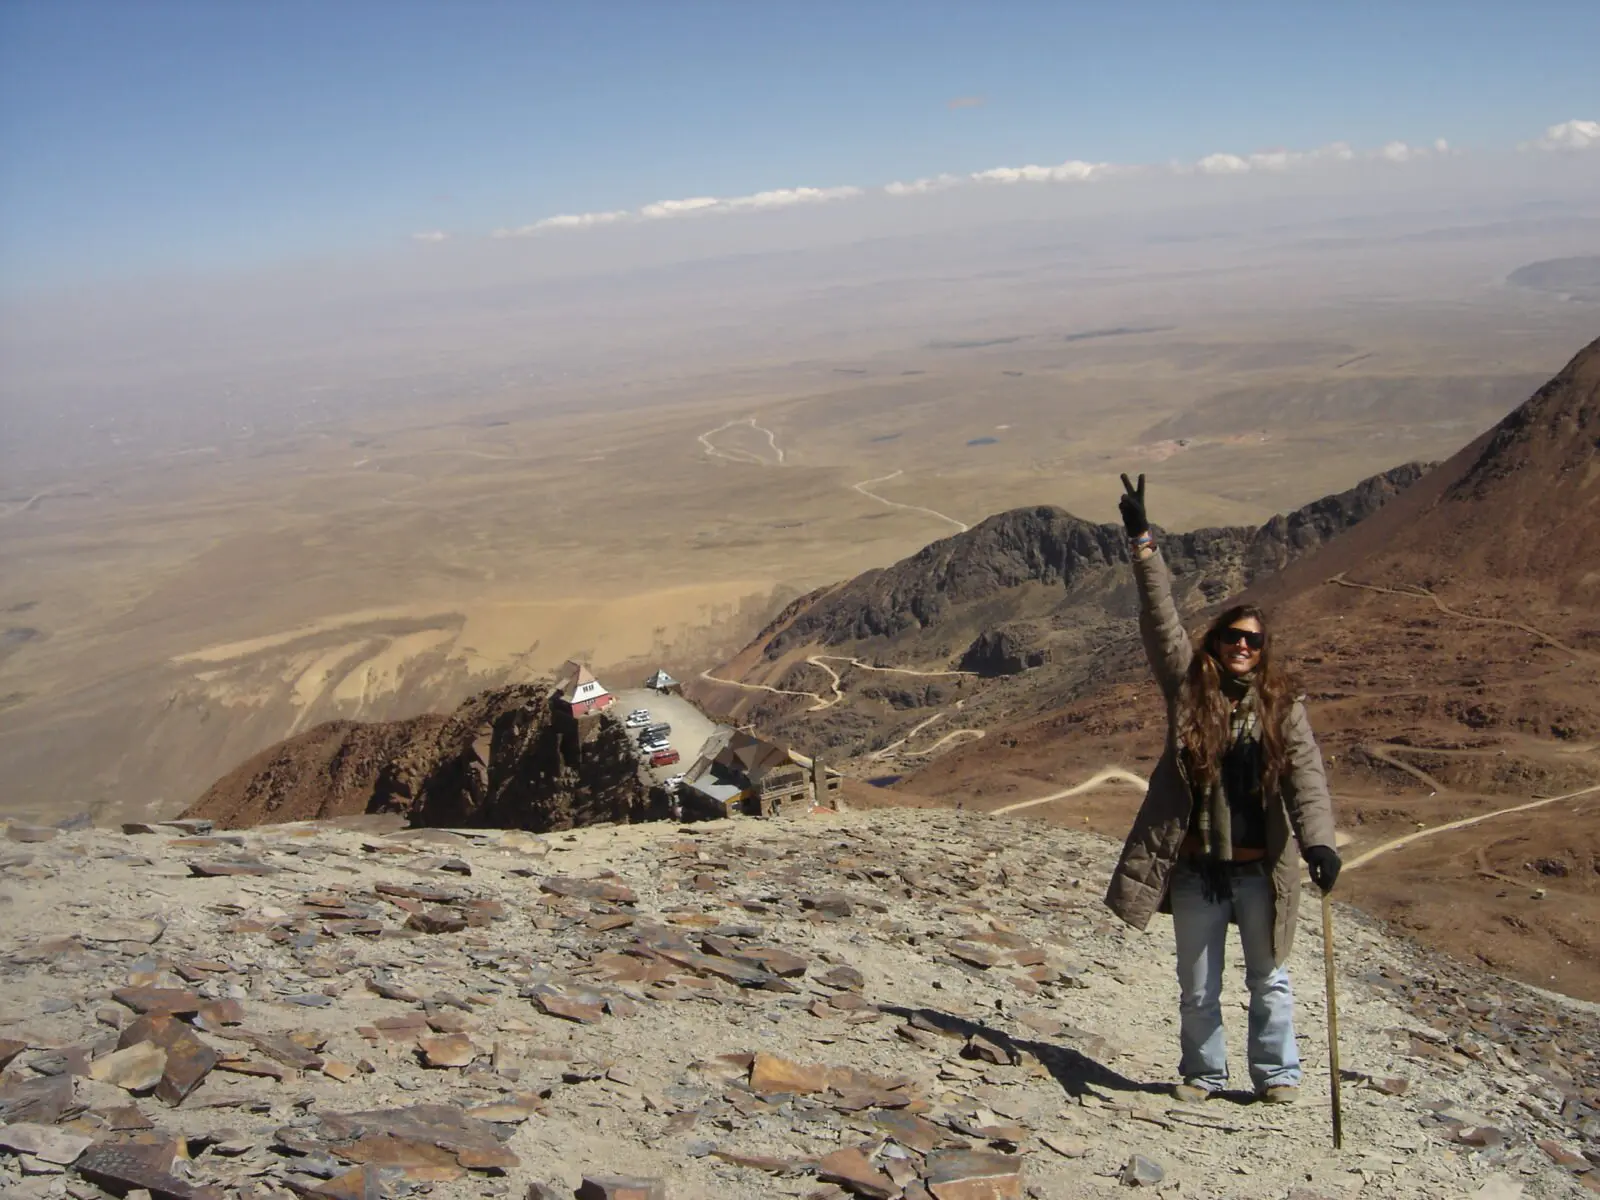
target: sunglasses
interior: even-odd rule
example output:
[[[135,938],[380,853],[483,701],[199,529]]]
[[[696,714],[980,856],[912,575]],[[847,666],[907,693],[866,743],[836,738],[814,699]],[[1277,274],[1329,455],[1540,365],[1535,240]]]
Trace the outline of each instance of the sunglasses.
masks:
[[[1265,646],[1265,632],[1254,631],[1236,627],[1229,627],[1222,630],[1218,636],[1219,642],[1224,645],[1234,645],[1243,644],[1252,650],[1259,651]]]

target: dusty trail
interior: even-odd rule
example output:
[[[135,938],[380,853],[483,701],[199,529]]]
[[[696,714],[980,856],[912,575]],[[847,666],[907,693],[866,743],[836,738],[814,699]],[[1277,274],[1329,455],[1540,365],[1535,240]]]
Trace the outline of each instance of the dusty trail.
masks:
[[[1007,805],[987,812],[988,816],[998,816],[1026,809],[1083,793],[1106,782],[1117,781],[1141,788],[1148,787],[1148,782],[1145,778],[1118,766],[1108,766],[1077,785],[1040,797]]]
[[[1391,851],[1440,834],[1472,826],[1497,817],[1526,811],[1600,792],[1600,783],[1570,793],[1531,801],[1447,823],[1404,835],[1366,851],[1344,865],[1345,871],[1358,868]]]
[[[785,453],[778,445],[774,432],[758,424],[754,416],[729,421],[696,436],[707,456],[718,457],[731,461],[764,466],[781,466],[785,464]],[[741,425],[747,425],[756,431],[765,434],[774,455],[775,461],[770,461],[752,452],[736,449],[729,451],[716,446],[710,439],[722,431]]]
[[[950,709],[936,713],[915,725],[901,737],[869,755],[869,761],[880,761],[886,758],[899,756],[900,748],[935,723],[958,712],[964,706],[965,700],[958,702]],[[980,739],[986,737],[986,731],[976,728],[964,728],[948,732],[923,750],[903,752],[908,756],[919,757],[928,756],[955,739],[965,737]]]
[[[970,737],[977,741],[986,737],[986,731],[978,728],[965,728],[951,731],[945,734],[925,749],[913,753],[919,756],[931,755],[937,751],[946,744],[957,738]]]
[[[945,718],[950,713],[946,712],[940,712],[929,717],[912,727],[906,734],[871,754],[868,759],[875,761],[894,755],[898,748],[916,736],[929,726]]]
[[[865,496],[893,508],[919,512],[949,523],[962,532],[968,531],[970,526],[965,523],[936,510],[922,506],[902,503],[890,500],[868,489],[870,485],[885,482],[904,474],[903,469],[898,469],[887,475],[870,479],[851,485],[852,489]]]
[[[707,670],[701,672],[700,677],[710,682],[782,695],[788,695],[812,699],[815,703],[806,711],[813,712],[823,711],[841,702],[845,698],[841,689],[842,679],[838,672],[826,664],[828,660],[846,662],[862,670],[927,677],[976,675],[975,672],[943,669],[935,670],[878,666],[850,656],[832,655],[810,655],[804,661],[826,672],[830,678],[832,695],[826,697],[810,691],[779,688],[764,684],[756,684],[718,677]]]
[[[750,683],[743,681],[718,677],[708,669],[700,672],[700,678],[708,682],[779,695],[785,695],[811,699],[814,702],[808,712],[822,711],[837,702],[837,698],[830,699],[813,692],[779,688],[764,684]]]
[[[1381,743],[1362,743],[1355,748],[1372,758],[1395,768],[1415,778],[1432,791],[1442,794],[1450,790],[1435,778],[1421,769],[1397,757],[1395,753],[1417,748]]]
[[[1502,618],[1486,617],[1460,611],[1447,605],[1430,589],[1415,585],[1400,588],[1369,584],[1346,580],[1342,572],[1324,582],[1349,588],[1429,600],[1442,613],[1460,619],[1518,629],[1542,640],[1551,646],[1576,657],[1594,657],[1586,652],[1567,645],[1544,631],[1525,623]]]

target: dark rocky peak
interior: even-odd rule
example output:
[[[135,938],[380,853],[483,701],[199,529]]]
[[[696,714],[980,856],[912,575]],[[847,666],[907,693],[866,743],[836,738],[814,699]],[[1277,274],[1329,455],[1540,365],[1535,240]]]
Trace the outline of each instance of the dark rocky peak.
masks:
[[[824,601],[803,613],[768,644],[768,654],[776,657],[789,647],[819,641],[827,644],[900,634],[937,623],[950,609],[1029,582],[1071,586],[1089,572],[1127,557],[1121,526],[1092,524],[1054,506],[1036,506],[1007,511],[990,517],[968,531],[934,543],[891,567],[869,571],[829,594]]]
[[[1557,482],[1594,463],[1600,452],[1600,338],[1578,353],[1563,370],[1499,422],[1483,439],[1475,460],[1445,493],[1448,500],[1480,499],[1490,494],[1501,480],[1537,471],[1548,482]]]
[[[1061,590],[1061,602],[1074,596],[1104,609],[1107,589],[1126,593],[1126,580],[1110,580],[1107,569],[1128,562],[1126,536],[1119,523],[1093,524],[1057,507],[1044,505],[1006,511],[988,518],[970,530],[942,540],[889,567],[867,572],[837,588],[822,592],[766,643],[765,656],[776,659],[794,647],[898,637],[940,624],[958,612],[977,618],[987,631],[1022,615],[999,604],[998,597],[1030,583]],[[1360,521],[1419,479],[1430,468],[1413,462],[1372,477],[1345,492],[1323,498],[1260,526],[1211,527],[1173,535],[1157,529],[1173,572],[1188,581],[1198,602],[1214,602],[1241,589],[1261,574],[1278,569]],[[1017,636],[970,647],[985,674],[1017,659]],[[999,605],[995,612],[975,613],[983,605]]]

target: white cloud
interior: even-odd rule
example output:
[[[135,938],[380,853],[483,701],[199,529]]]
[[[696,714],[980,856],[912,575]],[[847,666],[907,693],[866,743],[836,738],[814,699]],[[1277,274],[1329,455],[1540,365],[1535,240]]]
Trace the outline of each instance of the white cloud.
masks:
[[[448,240],[450,234],[441,231],[414,232],[411,236],[412,240],[425,243],[438,243]]]
[[[573,214],[559,214],[536,222],[532,228],[536,230],[548,228],[582,228],[613,223],[627,218],[628,212],[619,210]]]
[[[945,173],[937,176],[921,178],[909,181],[895,181],[883,186],[882,190],[885,194],[893,196],[915,195],[944,190],[957,185],[964,181],[964,177]]]
[[[1246,173],[1251,170],[1251,165],[1247,160],[1236,155],[1224,153],[1215,153],[1202,158],[1195,166],[1202,173],[1216,175]]]
[[[534,237],[543,232],[553,230],[579,229],[615,223],[627,219],[632,215],[626,211],[618,210],[571,214],[559,214],[539,220],[529,225],[513,228],[503,228],[494,231],[491,236],[498,239]]]
[[[1159,172],[1181,176],[1198,174],[1217,176],[1284,173],[1306,168],[1372,160],[1402,163],[1456,153],[1442,137],[1429,146],[1414,146],[1396,139],[1375,150],[1359,152],[1343,141],[1308,150],[1273,149],[1242,155],[1229,152],[1212,153],[1192,162],[1176,162],[1155,166],[1071,160],[1055,165],[1002,166],[963,174],[944,173],[905,181],[895,181],[870,189],[877,194],[894,197],[922,195],[970,185],[1037,183],[1080,183]],[[531,237],[543,233],[622,223],[648,222],[684,217],[780,210],[803,205],[826,203],[864,195],[868,189],[854,186],[780,188],[731,197],[700,196],[662,200],[633,209],[555,215],[518,228],[495,230],[495,238]],[[1575,148],[1600,143],[1600,123],[1577,121],[1551,127],[1539,144]]]
[[[1600,150],[1600,121],[1574,119],[1548,127],[1541,137],[1522,145],[1522,149],[1534,149],[1550,151],[1574,151],[1594,148]]]
[[[1111,173],[1116,169],[1110,164],[1073,160],[1052,166],[1029,165],[1020,167],[1001,167],[972,173],[969,177],[972,181],[982,183],[1056,182],[1087,182]]]
[[[659,219],[680,216],[717,207],[721,203],[716,197],[695,197],[686,199],[661,201],[642,207],[637,214],[644,219]]]
[[[785,208],[803,204],[820,203],[857,196],[862,190],[852,185],[826,188],[806,187],[775,189],[729,198],[705,197],[662,201],[642,207],[637,215],[644,219],[659,219],[697,214],[759,211]]]
[[[1355,158],[1355,152],[1346,142],[1337,142],[1309,151],[1297,151],[1278,149],[1257,152],[1243,156],[1224,152],[1211,154],[1197,161],[1191,170],[1210,175],[1230,175],[1260,172],[1279,173],[1318,163],[1347,162]],[[1191,169],[1180,164],[1173,169],[1178,173],[1187,173]]]
[[[806,187],[765,191],[720,202],[720,211],[743,211],[782,208],[798,204],[819,203],[848,198],[861,194],[861,189],[852,185],[827,188]]]
[[[550,216],[525,226],[495,230],[491,236],[498,239],[534,237],[552,231],[581,229],[627,222],[652,221],[717,213],[731,213],[776,210],[798,205],[820,203],[857,196],[863,190],[852,185],[826,188],[803,187],[768,190],[747,195],[723,198],[704,196],[664,200],[645,205],[636,210],[614,210]]]

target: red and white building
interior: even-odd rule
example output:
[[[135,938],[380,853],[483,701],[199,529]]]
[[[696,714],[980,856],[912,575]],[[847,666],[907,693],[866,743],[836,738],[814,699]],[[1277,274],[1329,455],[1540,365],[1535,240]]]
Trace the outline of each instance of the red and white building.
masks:
[[[579,717],[602,711],[614,702],[614,698],[595,677],[586,665],[568,661],[558,678],[558,699],[567,705],[572,714]]]

